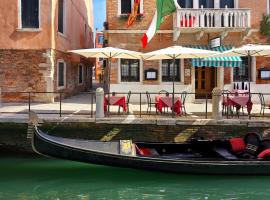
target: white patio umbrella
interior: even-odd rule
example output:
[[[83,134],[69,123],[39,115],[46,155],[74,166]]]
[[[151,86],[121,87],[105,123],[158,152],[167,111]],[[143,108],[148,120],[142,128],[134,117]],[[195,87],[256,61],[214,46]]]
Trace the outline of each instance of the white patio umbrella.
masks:
[[[144,54],[143,57],[146,60],[153,60],[168,59],[172,59],[173,61],[173,67],[175,64],[175,59],[179,59],[184,58],[188,59],[197,58],[202,58],[212,56],[219,53],[215,52],[217,51],[212,51],[201,49],[191,48],[180,46],[173,46],[166,48],[155,51],[154,51],[147,53]],[[174,82],[175,76],[175,71],[173,71],[173,94],[174,96],[175,86]]]
[[[109,59],[109,67],[108,71],[109,77],[108,91],[110,94],[110,76],[111,64],[111,60],[112,58],[135,59],[141,59],[142,53],[134,51],[127,50],[118,48],[110,47],[106,47],[104,48],[100,48],[84,49],[72,50],[68,52],[70,52],[78,54],[87,58],[105,58]]]
[[[270,56],[270,45],[262,45],[250,44],[246,44],[248,45],[244,45],[238,48],[235,48],[224,52],[213,56],[211,57],[219,57],[238,56],[247,56],[248,58],[248,73],[249,78],[248,83],[249,87],[248,88],[250,94],[251,71],[251,57],[254,56]],[[249,94],[249,98],[251,97]]]

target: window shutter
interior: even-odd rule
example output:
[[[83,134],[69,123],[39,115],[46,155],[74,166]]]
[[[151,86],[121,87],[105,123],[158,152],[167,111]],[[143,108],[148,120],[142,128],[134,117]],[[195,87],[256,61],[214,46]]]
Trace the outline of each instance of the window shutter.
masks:
[[[131,13],[131,0],[121,0],[121,14],[124,14]]]
[[[39,28],[39,0],[21,0],[21,18],[22,28]]]
[[[58,0],[58,32],[63,33],[64,33],[64,0]]]

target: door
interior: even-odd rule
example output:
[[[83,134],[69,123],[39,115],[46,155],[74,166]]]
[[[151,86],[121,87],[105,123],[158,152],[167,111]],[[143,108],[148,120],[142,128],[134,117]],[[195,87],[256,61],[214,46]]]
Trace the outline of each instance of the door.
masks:
[[[195,67],[195,93],[197,94],[194,96],[198,99],[205,99],[206,95],[206,93],[208,94],[208,98],[211,98],[211,93],[214,87],[216,87],[216,83],[217,81],[216,79],[217,75],[216,76],[217,71],[216,68],[212,67]]]

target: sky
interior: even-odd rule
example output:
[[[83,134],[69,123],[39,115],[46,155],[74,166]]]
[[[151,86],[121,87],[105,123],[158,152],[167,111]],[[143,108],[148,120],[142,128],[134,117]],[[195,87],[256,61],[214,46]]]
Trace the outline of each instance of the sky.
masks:
[[[106,0],[93,0],[94,12],[94,31],[97,27],[99,30],[103,30],[103,22],[105,22],[106,18]]]

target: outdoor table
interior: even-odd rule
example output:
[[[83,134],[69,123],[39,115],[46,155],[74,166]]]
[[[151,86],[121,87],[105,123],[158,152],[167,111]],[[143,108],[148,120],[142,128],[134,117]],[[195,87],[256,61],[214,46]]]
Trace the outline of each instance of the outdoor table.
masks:
[[[110,96],[110,98],[108,98],[107,94],[104,99],[104,111],[107,112],[107,109],[108,105],[119,106],[123,108],[124,112],[126,112],[127,108],[126,104],[126,100],[125,96]],[[109,102],[110,100],[110,104]]]
[[[174,96],[174,106],[172,106],[172,100],[173,102],[172,96],[157,95],[155,98],[156,105],[156,109],[161,113],[162,113],[162,109],[165,108],[169,107],[172,110],[173,107],[173,111],[178,114],[181,114],[181,107],[182,109],[181,99],[180,97]]]
[[[247,107],[247,111],[249,115],[252,109],[253,104],[250,100],[250,98],[248,92],[244,91],[240,91],[238,90],[237,92],[233,92],[227,96],[229,98],[224,98],[224,103],[225,101],[228,106],[232,106],[236,107],[237,111],[238,112],[241,108],[242,107]]]

